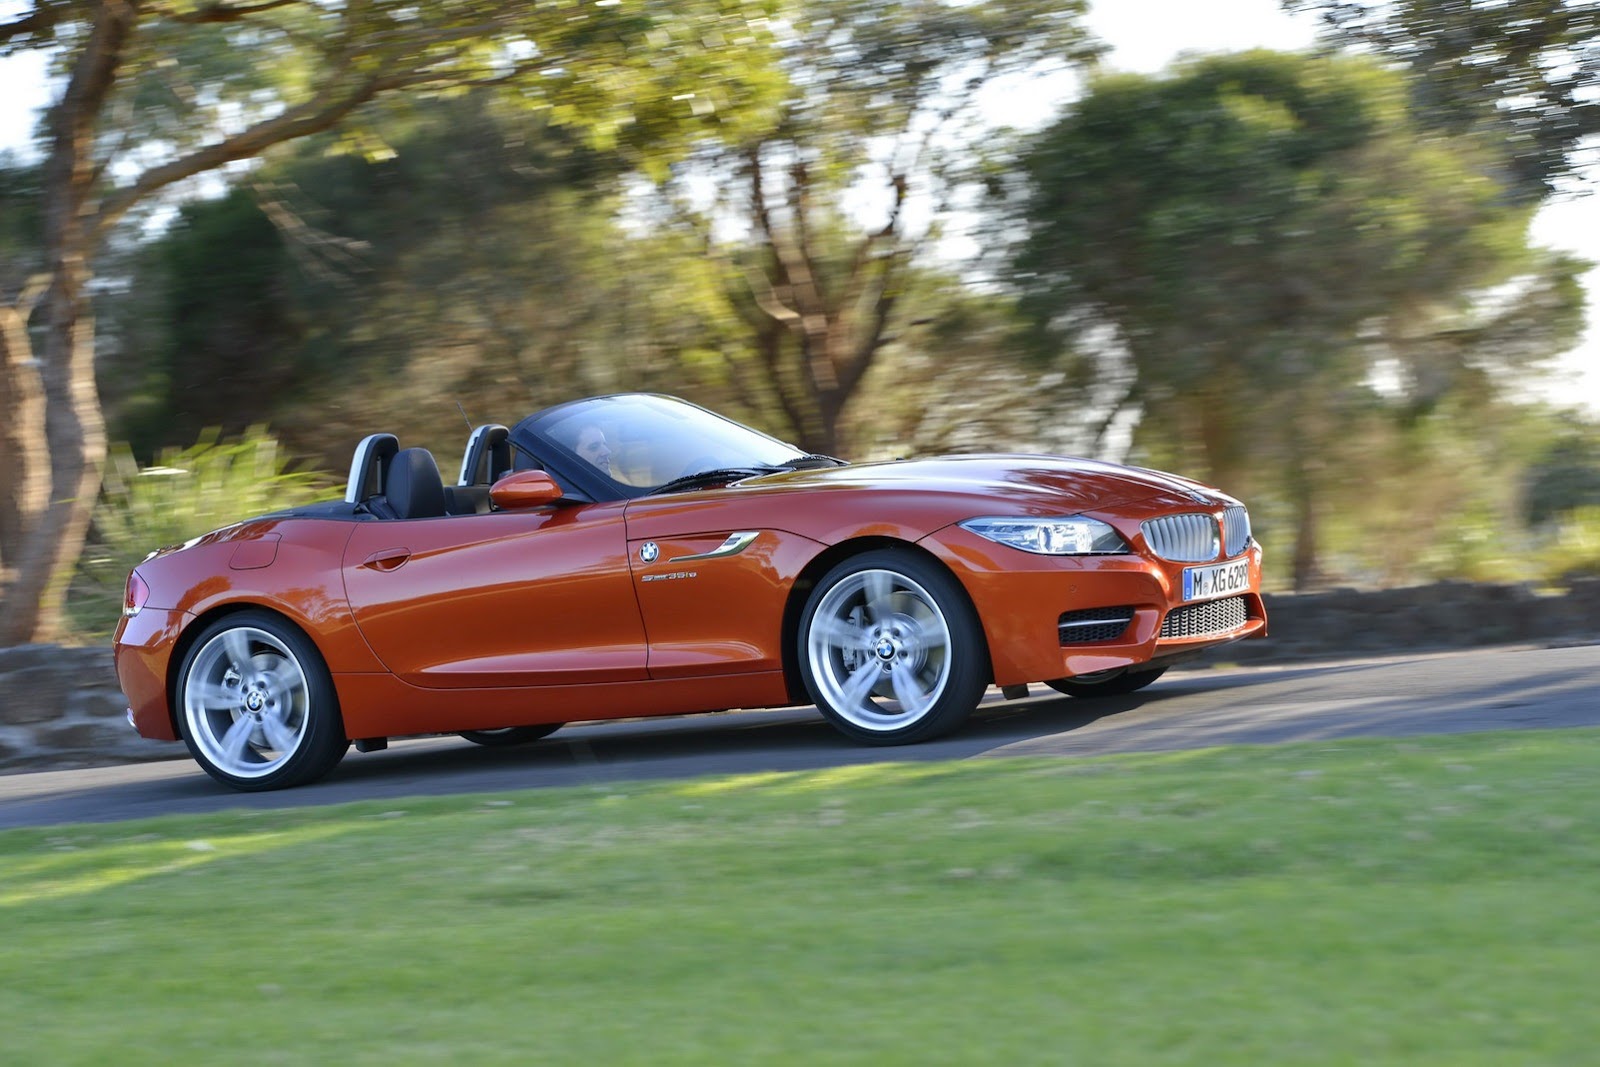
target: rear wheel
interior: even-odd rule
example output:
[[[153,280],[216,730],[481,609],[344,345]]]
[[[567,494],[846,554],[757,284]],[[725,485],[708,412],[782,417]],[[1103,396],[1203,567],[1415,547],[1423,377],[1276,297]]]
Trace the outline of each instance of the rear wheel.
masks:
[[[978,618],[958,582],[938,565],[904,550],[887,549],[865,553],[838,564],[818,583],[805,608],[799,630],[799,660],[805,685],[816,705],[837,729],[856,740],[882,745],[916,742],[946,734],[962,724],[976,705],[989,681],[989,658]]]
[[[195,761],[216,780],[242,791],[260,791],[307,783],[324,775],[341,759],[348,746],[332,682],[322,658],[309,638],[287,621],[268,612],[251,610],[229,615],[206,626],[187,653],[178,681],[181,734]]]
[[[1165,667],[1136,673],[1127,668],[1122,668],[1048,681],[1048,685],[1062,693],[1081,698],[1093,698],[1128,694],[1139,690],[1158,680],[1166,671]]]
[[[565,723],[553,723],[531,726],[522,726],[485,730],[462,731],[459,736],[473,743],[488,747],[503,747],[524,744],[544,738],[559,729]]]

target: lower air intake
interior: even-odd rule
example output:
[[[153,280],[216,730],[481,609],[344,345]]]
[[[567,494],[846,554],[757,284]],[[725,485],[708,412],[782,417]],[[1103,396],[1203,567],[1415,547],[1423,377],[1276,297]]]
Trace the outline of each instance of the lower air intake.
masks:
[[[1197,604],[1182,606],[1168,613],[1162,625],[1160,636],[1164,638],[1183,638],[1225,633],[1242,627],[1248,619],[1244,597],[1232,597]]]
[[[1134,615],[1133,607],[1115,607],[1072,611],[1061,614],[1058,626],[1061,645],[1073,645],[1111,641],[1120,638],[1126,630]]]

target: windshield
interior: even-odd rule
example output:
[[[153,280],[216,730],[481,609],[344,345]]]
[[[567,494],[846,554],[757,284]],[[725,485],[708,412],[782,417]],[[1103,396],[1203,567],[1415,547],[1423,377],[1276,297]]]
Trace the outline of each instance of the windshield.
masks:
[[[686,402],[659,395],[628,394],[596,398],[563,405],[528,420],[534,435],[559,447],[602,475],[624,495],[633,496],[701,472],[728,469],[749,469],[754,473],[804,459],[804,453],[794,447]]]

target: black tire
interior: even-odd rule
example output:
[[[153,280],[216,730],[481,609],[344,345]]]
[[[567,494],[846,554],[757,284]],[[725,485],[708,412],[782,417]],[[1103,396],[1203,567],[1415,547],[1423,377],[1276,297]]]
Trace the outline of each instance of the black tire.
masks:
[[[1156,681],[1165,673],[1166,667],[1136,673],[1127,668],[1114,669],[1110,671],[1048,681],[1048,685],[1060,692],[1074,697],[1088,699],[1129,694],[1142,689]]]
[[[552,723],[529,726],[510,727],[488,730],[477,730],[461,731],[459,736],[475,744],[487,747],[505,747],[529,743],[548,736],[560,728],[565,723]]]
[[[963,725],[991,680],[988,651],[977,616],[960,584],[943,567],[908,550],[882,549],[851,557],[832,568],[813,589],[801,617],[798,636],[798,662],[807,693],[834,727],[853,739],[877,746],[922,742],[948,733]]]
[[[205,626],[188,650],[178,676],[176,695],[178,729],[194,760],[217,781],[241,791],[262,791],[304,784],[322,777],[340,761],[349,745],[330,674],[314,643],[292,623],[270,612],[252,609],[228,615]]]

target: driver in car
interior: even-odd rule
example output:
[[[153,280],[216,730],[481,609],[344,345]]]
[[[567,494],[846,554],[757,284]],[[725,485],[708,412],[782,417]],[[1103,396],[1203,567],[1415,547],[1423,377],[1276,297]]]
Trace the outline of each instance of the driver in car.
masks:
[[[611,452],[603,432],[597,424],[589,424],[581,427],[573,448],[580,457],[608,475],[611,474]]]

